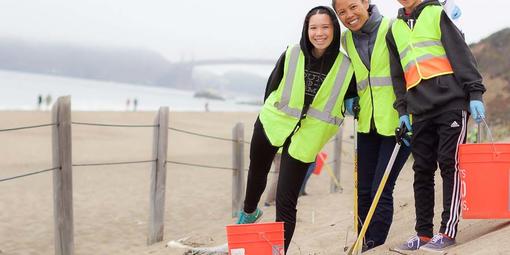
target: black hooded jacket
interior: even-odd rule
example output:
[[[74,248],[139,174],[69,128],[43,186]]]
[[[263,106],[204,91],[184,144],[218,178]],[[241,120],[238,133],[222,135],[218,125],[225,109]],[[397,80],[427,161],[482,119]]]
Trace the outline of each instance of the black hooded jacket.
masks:
[[[315,58],[312,54],[313,45],[308,38],[308,29],[309,21],[306,19],[303,25],[302,34],[300,42],[300,47],[305,56],[305,98],[303,112],[306,112],[309,106],[312,102],[322,83],[335,61],[340,49],[340,38],[341,32],[339,23],[335,13],[331,8],[323,6],[318,6],[309,11],[310,14],[318,9],[324,9],[328,11],[328,15],[332,18],[334,30],[332,43],[328,47],[323,55],[319,58]],[[286,50],[285,50],[278,60],[268,80],[265,92],[264,102],[270,94],[277,89],[283,76]],[[346,98],[356,97],[355,85],[351,85],[346,95]],[[350,81],[355,84],[355,78]],[[354,87],[354,91],[350,89]]]
[[[399,55],[391,28],[388,32],[386,38],[387,44],[390,54],[390,63],[392,79],[395,93],[397,98],[395,102],[394,106],[400,115],[413,114],[413,121],[419,121],[431,118],[441,113],[453,110],[467,110],[468,106],[469,100],[482,100],[482,95],[485,91],[485,87],[482,83],[482,77],[477,69],[477,63],[468,46],[465,42],[463,34],[449,18],[443,10],[440,20],[441,41],[453,70],[453,74],[443,75],[429,79],[422,80],[419,85],[407,91],[405,83],[404,74],[400,61]],[[410,14],[406,16],[404,8],[400,9],[397,18],[402,20],[412,27],[425,7],[431,5],[440,5],[437,0],[425,0],[415,8],[415,10]]]

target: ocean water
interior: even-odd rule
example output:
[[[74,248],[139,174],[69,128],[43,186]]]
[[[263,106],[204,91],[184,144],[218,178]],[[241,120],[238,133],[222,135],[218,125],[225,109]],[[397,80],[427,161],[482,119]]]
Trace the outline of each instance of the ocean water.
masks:
[[[204,111],[207,102],[210,111],[258,111],[260,106],[245,104],[239,102],[256,101],[256,98],[239,95],[229,95],[228,100],[222,101],[193,97],[194,92],[174,89],[121,83],[72,78],[7,71],[0,71],[0,110],[38,110],[38,94],[43,96],[42,110],[50,108],[52,104],[46,105],[45,98],[50,94],[52,103],[60,96],[71,95],[71,110],[86,111],[122,111],[133,110],[133,98],[138,99],[137,110],[146,111],[155,111],[162,106],[168,106],[171,111]],[[126,104],[129,98],[130,104]]]

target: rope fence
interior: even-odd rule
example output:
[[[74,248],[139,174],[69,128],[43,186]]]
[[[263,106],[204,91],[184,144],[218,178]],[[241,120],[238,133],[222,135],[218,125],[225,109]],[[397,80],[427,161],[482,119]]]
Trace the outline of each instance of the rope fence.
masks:
[[[156,162],[156,160],[141,160],[139,161],[130,161],[116,162],[112,162],[94,163],[88,163],[72,164],[73,167],[81,167],[96,166],[100,166],[119,165],[138,164],[145,163],[149,163]]]
[[[189,134],[202,137],[214,139],[219,140],[233,142],[237,142],[234,140],[229,138],[225,138],[221,137],[208,135],[195,132],[193,132],[185,130],[170,127],[167,129],[178,132],[183,133]],[[250,144],[250,142],[244,141],[243,142],[243,143],[248,144]]]
[[[106,127],[140,128],[151,128],[158,127],[158,125],[130,124],[115,124],[101,123],[79,122],[72,122],[73,125],[95,126]],[[129,161],[113,162],[91,163],[82,163],[72,164],[73,167],[104,166],[115,165],[137,164],[146,163],[152,163],[156,161],[155,159],[151,160]],[[235,140],[221,137],[208,135],[189,131],[171,127],[167,129],[174,131],[207,138],[231,142],[235,142]],[[170,163],[180,165],[214,169],[227,170],[231,171],[236,170],[231,167],[227,167],[207,165],[173,161],[166,161],[166,163]],[[13,131],[55,126],[58,124],[52,123],[47,124],[44,124],[11,128],[4,129],[0,129],[1,132]],[[38,171],[34,171],[26,174],[0,179],[0,182],[16,179],[59,169],[59,166],[54,168],[46,169]],[[353,142],[344,139],[343,142],[351,143]],[[331,161],[326,164],[333,164],[337,161]],[[328,143],[335,142],[336,138],[329,141]],[[243,141],[243,143],[250,144],[250,142]],[[351,162],[345,162],[343,163],[354,164]],[[248,171],[248,168],[243,170]],[[270,173],[274,173],[272,170]]]
[[[251,143],[244,140],[244,127],[243,123],[237,123],[232,130],[232,138],[228,138],[190,131],[168,126],[168,107],[160,107],[152,125],[144,124],[120,124],[71,121],[71,106],[70,97],[60,97],[52,108],[52,123],[42,124],[29,126],[0,129],[0,132],[4,132],[45,127],[53,127],[52,140],[53,166],[59,166],[0,179],[0,182],[12,180],[48,172],[53,172],[54,193],[55,253],[61,255],[74,254],[73,211],[72,195],[73,197],[72,178],[73,167],[84,167],[141,164],[150,163],[151,174],[148,231],[147,245],[163,241],[165,206],[166,176],[168,164],[223,170],[229,170],[232,174],[232,216],[236,217],[241,207],[246,183],[245,172],[249,170],[244,167],[245,155],[245,145]],[[153,128],[152,159],[110,162],[84,162],[72,163],[72,139],[71,132],[72,126],[88,126],[126,128]],[[168,130],[195,136],[223,141],[232,142],[232,166],[228,167],[167,160],[168,148]],[[330,192],[341,192],[342,188],[339,184],[341,163],[354,164],[341,160],[342,142],[353,144],[353,142],[342,138],[342,128],[339,133],[327,143],[334,143],[333,160],[324,163],[331,166],[330,173],[335,182],[331,181]]]
[[[34,175],[52,171],[55,170],[60,169],[60,167],[55,167],[51,168],[42,170],[33,170],[28,173],[10,177],[0,179],[0,182],[2,182],[17,179]],[[43,124],[27,126],[18,127],[12,128],[8,128],[0,129],[0,132],[18,131],[21,130],[34,129],[38,128],[55,126],[58,124],[54,123],[46,123],[48,124]]]
[[[156,162],[156,158],[151,160],[128,161],[112,162],[88,163],[80,163],[72,164],[73,167],[105,166],[150,163]],[[72,122],[73,125],[97,126],[104,127],[131,127],[135,128],[144,127],[146,128],[151,127],[158,127],[158,125],[122,124],[93,123],[83,122]],[[174,161],[166,161],[166,163],[204,168],[224,170],[234,171],[233,167],[228,167],[208,165]],[[224,141],[235,142],[235,140],[216,136],[207,135],[175,128],[169,127],[168,130],[171,130],[192,135]],[[52,126],[56,126],[57,124],[52,123],[48,124],[45,124],[4,129],[0,129],[0,132],[2,132],[36,128]],[[54,170],[59,169],[59,167],[37,171],[17,176],[0,179],[0,182],[29,176]],[[325,163],[329,165],[336,163],[336,160]],[[335,142],[337,139],[336,137],[328,142],[329,143]],[[353,162],[344,162],[342,163],[353,164]],[[343,139],[343,142],[353,142]],[[243,141],[246,145],[251,143]],[[248,171],[248,169],[243,169],[244,171]],[[270,171],[270,173],[275,173],[274,171]]]
[[[53,123],[48,123],[50,124],[44,124],[29,126],[19,127],[3,129],[0,129],[0,132],[16,131],[19,130],[33,129],[38,128],[51,126],[55,126],[57,124]]]
[[[236,142],[235,140],[228,138],[221,137],[217,136],[208,135],[196,132],[193,132],[181,129],[170,127],[167,129],[174,131],[202,137],[214,139],[219,140],[232,142]],[[342,139],[342,141],[351,144],[353,144],[353,141]],[[335,142],[337,138],[335,138],[328,141],[328,144],[331,143]],[[243,141],[243,143],[247,144],[251,144],[251,143],[247,141]]]
[[[165,161],[168,163],[180,165],[191,166],[204,168],[217,169],[224,170],[228,170],[232,171],[235,170],[231,167],[212,166],[208,165],[197,164],[193,163],[189,163],[173,161]]]
[[[46,169],[32,172],[16,176],[0,179],[0,182],[2,182],[16,179],[20,178],[34,175],[42,173],[49,172],[55,170],[60,169],[60,167],[54,167],[52,168]]]
[[[72,122],[73,125],[80,125],[91,126],[110,127],[126,127],[139,128],[144,127],[142,128],[151,127],[158,127],[158,125],[138,125],[120,124],[115,124],[99,123],[95,123],[77,122]]]

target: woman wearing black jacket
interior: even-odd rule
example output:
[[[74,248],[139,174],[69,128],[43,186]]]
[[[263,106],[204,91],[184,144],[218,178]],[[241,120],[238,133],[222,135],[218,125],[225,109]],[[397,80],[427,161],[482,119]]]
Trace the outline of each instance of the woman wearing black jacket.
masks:
[[[309,166],[322,147],[334,134],[341,124],[343,117],[342,109],[344,96],[354,94],[347,91],[353,75],[349,59],[339,52],[340,42],[340,26],[333,10],[329,7],[319,6],[310,10],[305,18],[299,46],[291,46],[282,54],[269,78],[265,93],[265,103],[255,123],[250,150],[250,161],[246,193],[243,210],[239,214],[238,224],[254,223],[260,219],[262,212],[257,206],[267,183],[267,177],[273,158],[280,147],[283,148],[276,197],[276,221],[283,221],[285,230],[285,252],[287,250],[292,238],[296,221],[296,206],[300,188]]]
[[[465,142],[468,113],[469,109],[474,120],[479,124],[484,117],[484,106],[482,98],[485,88],[474,57],[464,39],[463,35],[449,18],[437,0],[397,0],[404,7],[399,9],[398,16],[387,34],[386,39],[390,54],[391,72],[396,100],[394,106],[401,116],[413,114],[411,147],[413,158],[414,182],[413,182],[416,218],[415,229],[416,233],[396,249],[405,251],[421,249],[436,252],[443,252],[455,243],[461,211],[461,182],[459,173],[458,154],[458,147]],[[438,233],[434,234],[435,181],[434,176],[439,165],[442,181],[442,205],[441,222]]]

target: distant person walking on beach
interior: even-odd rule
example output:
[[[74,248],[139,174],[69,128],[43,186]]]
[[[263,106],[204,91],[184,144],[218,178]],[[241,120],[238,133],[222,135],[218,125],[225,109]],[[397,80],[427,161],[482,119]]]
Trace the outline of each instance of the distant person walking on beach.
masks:
[[[305,17],[300,44],[291,46],[282,54],[268,80],[265,95],[265,102],[255,123],[251,142],[248,178],[243,210],[239,213],[238,224],[254,223],[260,219],[262,212],[257,206],[267,183],[267,177],[274,157],[279,148],[282,147],[281,161],[276,196],[276,221],[284,222],[285,248],[286,252],[292,239],[296,223],[296,207],[300,189],[310,164],[315,161],[316,156],[331,137],[335,135],[343,120],[343,101],[353,77],[353,71],[349,59],[339,51],[340,43],[340,26],[333,10],[328,7],[321,6],[311,9]]]
[[[133,103],[133,111],[137,111],[138,102],[137,98],[134,98]]]
[[[37,106],[38,108],[36,109],[41,110],[43,99],[41,94],[39,94],[37,98]]]
[[[48,94],[46,97],[45,102],[46,100],[46,108],[49,110],[51,106],[52,101],[52,97],[51,94]]]
[[[126,111],[129,111],[130,107],[130,102],[131,102],[129,98],[126,100]]]

